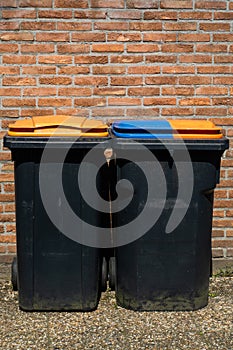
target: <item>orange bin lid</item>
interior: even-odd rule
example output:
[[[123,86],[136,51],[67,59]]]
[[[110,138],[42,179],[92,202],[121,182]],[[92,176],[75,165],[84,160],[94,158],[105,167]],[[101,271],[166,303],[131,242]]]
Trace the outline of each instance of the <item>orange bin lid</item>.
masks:
[[[72,136],[79,137],[108,137],[108,126],[101,121],[100,120],[88,119],[85,117],[77,117],[61,115],[55,116],[39,116],[21,120],[18,120],[14,123],[9,125],[8,135],[16,137],[57,137],[61,136],[72,137]]]
[[[170,124],[174,131],[173,137],[175,138],[190,139],[218,139],[223,137],[222,130],[221,128],[216,126],[213,122],[206,120],[183,120],[179,119],[177,120],[168,120]]]

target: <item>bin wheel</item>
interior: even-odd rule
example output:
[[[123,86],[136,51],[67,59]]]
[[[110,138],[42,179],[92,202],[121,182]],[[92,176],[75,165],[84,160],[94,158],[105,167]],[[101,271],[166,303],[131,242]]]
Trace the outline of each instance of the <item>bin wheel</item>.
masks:
[[[17,260],[16,256],[13,260],[11,267],[11,279],[13,290],[16,291],[18,290],[18,279],[17,264]]]
[[[113,291],[115,291],[116,281],[116,272],[115,257],[110,257],[109,264],[109,288]]]
[[[108,272],[108,266],[107,261],[105,257],[103,257],[102,265],[102,269],[101,284],[101,291],[104,292],[107,290],[107,286]]]

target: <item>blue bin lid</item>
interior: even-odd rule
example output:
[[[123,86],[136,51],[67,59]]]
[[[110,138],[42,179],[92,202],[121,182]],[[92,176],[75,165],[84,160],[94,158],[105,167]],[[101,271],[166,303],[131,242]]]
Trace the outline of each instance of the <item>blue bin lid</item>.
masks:
[[[112,131],[115,136],[125,138],[141,138],[145,139],[150,138],[160,138],[173,139],[173,129],[168,121],[164,120],[120,120],[122,121],[117,121],[112,124]]]

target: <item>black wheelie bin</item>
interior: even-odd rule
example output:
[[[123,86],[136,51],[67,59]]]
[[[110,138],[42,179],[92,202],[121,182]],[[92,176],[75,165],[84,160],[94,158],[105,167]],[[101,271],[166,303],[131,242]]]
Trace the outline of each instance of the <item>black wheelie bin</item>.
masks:
[[[108,137],[108,127],[100,121],[79,117],[70,117],[62,116],[42,116],[17,121],[9,126],[9,130],[4,139],[4,145],[11,150],[15,169],[16,224],[17,234],[17,271],[15,260],[13,270],[18,275],[12,277],[19,293],[19,307],[24,310],[39,310],[58,311],[67,310],[88,311],[96,309],[101,293],[102,266],[103,256],[101,249],[96,248],[95,244],[89,246],[85,244],[85,236],[87,232],[86,222],[95,227],[98,234],[98,227],[109,227],[109,213],[100,213],[89,206],[82,197],[78,182],[78,172],[85,156],[95,145],[103,143]],[[104,165],[98,173],[96,184],[104,198],[108,192],[108,181]],[[87,173],[80,181],[87,190],[96,164],[86,164]],[[60,181],[64,194],[52,185],[58,181],[56,169],[62,167]],[[78,216],[81,221],[68,221],[66,206],[67,202],[71,219]],[[104,150],[99,149],[98,157],[104,158]],[[68,236],[66,230],[78,233]],[[49,143],[50,146],[46,156],[45,149]],[[45,183],[45,188],[41,188],[41,181]],[[46,188],[47,181],[52,188]],[[41,158],[45,164],[41,167]],[[93,200],[98,202],[98,197]]]
[[[228,147],[228,141],[222,134],[221,129],[217,127],[210,121],[196,120],[123,120],[112,123],[112,133],[116,136],[115,145],[117,182],[123,179],[129,180],[133,187],[133,196],[127,206],[112,214],[113,229],[116,233],[115,253],[116,293],[117,304],[125,308],[144,311],[158,310],[165,311],[178,310],[185,311],[198,309],[207,305],[211,258],[211,241],[212,219],[214,189],[219,181],[221,156]],[[119,182],[118,191],[121,186],[124,194],[122,201],[126,200],[128,190],[124,182]],[[130,226],[141,214],[143,209],[148,213],[135,225]],[[127,227],[128,241],[121,234]],[[151,161],[151,154],[154,158],[157,168],[153,168]],[[149,189],[148,178],[153,183]],[[116,199],[112,193],[112,200]]]

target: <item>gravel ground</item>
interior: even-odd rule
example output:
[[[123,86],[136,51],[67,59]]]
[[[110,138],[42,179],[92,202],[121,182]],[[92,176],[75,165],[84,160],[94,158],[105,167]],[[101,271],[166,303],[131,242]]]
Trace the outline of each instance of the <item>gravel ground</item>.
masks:
[[[0,350],[16,349],[28,350],[35,349],[40,350],[105,349],[119,349],[123,350],[134,349],[173,350],[187,349],[198,350],[233,350],[233,277],[215,277],[211,278],[208,306],[200,310],[192,312],[137,312],[126,310],[116,305],[113,292],[108,291],[103,294],[97,311],[86,313],[65,312],[63,313],[25,312],[18,310],[17,292],[13,292],[9,280],[9,268],[4,270],[0,267]]]

